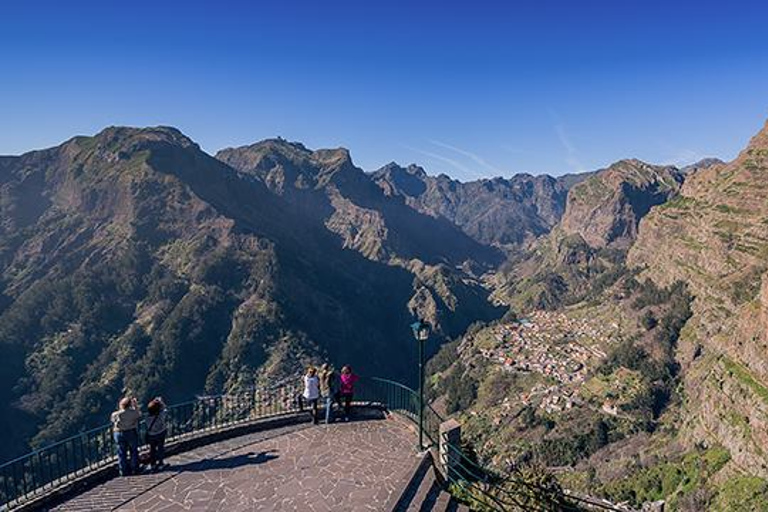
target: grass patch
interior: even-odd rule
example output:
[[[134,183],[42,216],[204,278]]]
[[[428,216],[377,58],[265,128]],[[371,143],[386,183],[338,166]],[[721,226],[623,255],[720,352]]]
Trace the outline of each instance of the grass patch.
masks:
[[[710,510],[714,512],[739,511],[768,511],[768,481],[759,477],[749,476],[740,476],[727,480],[724,484],[718,488],[717,493],[713,500]]]
[[[705,484],[708,478],[720,470],[730,459],[730,453],[724,448],[718,446],[703,451],[686,454],[681,460],[674,462],[669,462],[642,469],[628,478],[607,484],[603,488],[603,494],[614,500],[623,501],[628,501],[637,506],[645,502],[672,498],[687,494]]]
[[[728,205],[724,204],[717,204],[714,208],[717,212],[728,214],[742,214],[747,213],[745,210]]]
[[[726,371],[728,371],[730,375],[736,378],[740,383],[749,388],[752,392],[758,396],[768,405],[768,388],[756,380],[745,367],[725,356],[723,356],[721,362]]]
[[[681,210],[690,210],[696,207],[700,203],[695,199],[679,195],[657,207],[661,210],[670,210],[674,209]]]

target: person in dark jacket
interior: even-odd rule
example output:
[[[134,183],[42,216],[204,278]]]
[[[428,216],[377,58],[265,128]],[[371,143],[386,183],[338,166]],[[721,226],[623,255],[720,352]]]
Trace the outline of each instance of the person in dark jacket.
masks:
[[[333,420],[333,405],[334,401],[338,401],[339,385],[339,378],[333,368],[325,362],[321,367],[320,376],[320,395],[324,402],[325,410],[325,423],[328,424]]]
[[[158,397],[149,402],[147,407],[148,417],[146,421],[147,429],[147,440],[150,450],[150,461],[153,471],[157,471],[169,467],[164,461],[164,446],[167,433],[167,413],[165,404],[161,397]]]

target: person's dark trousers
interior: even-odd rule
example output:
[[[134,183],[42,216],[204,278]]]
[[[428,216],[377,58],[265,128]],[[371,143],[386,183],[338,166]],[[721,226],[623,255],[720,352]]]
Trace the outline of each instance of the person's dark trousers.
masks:
[[[139,468],[138,445],[138,433],[136,429],[124,431],[117,431],[113,434],[117,449],[118,460],[120,475],[125,476],[137,473]]]
[[[310,406],[312,419],[314,424],[318,424],[318,405],[319,399],[315,398],[316,399],[309,399],[307,400]]]
[[[345,419],[349,419],[351,411],[351,405],[353,397],[353,394],[341,393],[341,399],[343,403]]]
[[[160,466],[164,464],[164,447],[166,435],[166,430],[161,433],[152,435],[153,434],[147,434],[147,440],[150,450],[150,459],[152,466]]]

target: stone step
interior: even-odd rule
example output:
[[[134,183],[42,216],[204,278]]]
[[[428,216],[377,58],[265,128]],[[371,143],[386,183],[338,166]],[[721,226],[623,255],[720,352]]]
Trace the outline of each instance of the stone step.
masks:
[[[470,512],[470,509],[467,505],[462,503],[457,500],[447,492],[444,492],[440,497],[434,509],[435,512]]]
[[[428,453],[414,459],[413,466],[406,477],[396,484],[397,491],[390,498],[385,507],[388,512],[406,512],[409,508],[410,504],[414,502],[415,496],[419,489],[422,482],[426,477],[428,473],[432,471],[432,464],[431,457]]]
[[[447,491],[440,492],[434,505],[433,510],[437,512],[448,512],[449,508],[452,497]]]
[[[433,468],[430,466],[421,481],[415,495],[414,496],[407,508],[407,512],[429,512],[433,509],[430,505],[431,497],[435,492],[436,486],[439,493],[438,483],[436,480]]]
[[[394,506],[388,506],[385,510],[392,512],[470,512],[469,507],[455,499],[447,490],[437,472],[430,454],[424,454],[423,458],[420,458],[414,467],[410,479],[402,484],[403,491],[399,496]]]

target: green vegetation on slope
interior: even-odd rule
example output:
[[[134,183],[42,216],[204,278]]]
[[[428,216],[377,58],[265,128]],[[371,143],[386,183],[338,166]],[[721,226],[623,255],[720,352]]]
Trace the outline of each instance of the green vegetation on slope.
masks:
[[[720,470],[730,459],[730,453],[721,447],[714,447],[707,450],[687,454],[680,460],[667,462],[651,467],[643,469],[618,481],[607,484],[601,488],[601,492],[612,500],[619,501],[628,501],[636,507],[647,501],[670,500],[674,511],[674,504],[683,496],[691,494],[706,484],[709,478]]]

